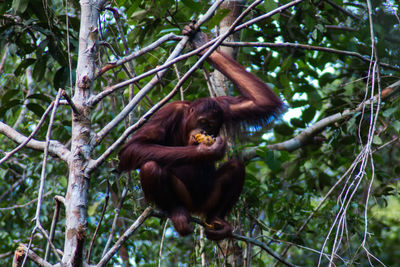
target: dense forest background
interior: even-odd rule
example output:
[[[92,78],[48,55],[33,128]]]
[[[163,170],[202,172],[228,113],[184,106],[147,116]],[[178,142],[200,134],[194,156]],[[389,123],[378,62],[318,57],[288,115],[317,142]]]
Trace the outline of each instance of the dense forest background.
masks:
[[[272,266],[281,264],[307,266],[400,266],[399,188],[400,172],[400,109],[398,91],[400,84],[400,17],[398,0],[268,0],[264,1],[126,0],[103,1],[13,0],[0,3],[0,265],[50,266],[54,264],[77,267],[84,262],[97,265],[156,266]],[[245,159],[247,169],[245,187],[240,199],[229,218],[236,230],[232,239],[217,243],[206,240],[201,226],[197,223],[193,236],[179,237],[168,220],[144,202],[137,172],[119,175],[117,171],[119,146],[157,109],[170,98],[191,100],[211,95],[238,94],[208,63],[197,64],[199,57],[193,54],[180,30],[192,20],[196,21],[203,31],[214,37],[212,42],[223,41],[219,46],[272,87],[286,103],[288,111],[269,128],[248,128],[248,135],[233,140],[228,154]]]

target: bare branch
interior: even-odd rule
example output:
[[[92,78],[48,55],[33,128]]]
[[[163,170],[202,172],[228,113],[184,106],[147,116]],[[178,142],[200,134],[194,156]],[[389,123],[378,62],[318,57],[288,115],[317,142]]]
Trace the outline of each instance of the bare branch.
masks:
[[[13,128],[2,122],[0,122],[0,132],[16,143],[23,144],[28,138],[15,130]],[[57,156],[64,161],[69,162],[70,152],[64,145],[57,141],[53,140],[50,141],[49,152],[53,155]],[[45,141],[38,141],[34,139],[31,139],[26,143],[26,147],[41,151],[44,151],[45,145]]]
[[[234,29],[234,32],[241,30],[259,21],[263,20],[272,16],[285,10],[302,2],[306,0],[296,0],[281,6],[265,14],[250,20],[240,25]]]
[[[247,237],[237,234],[233,233],[232,236],[233,239],[244,241],[250,243],[259,247],[265,251],[273,257],[278,260],[282,263],[288,266],[297,266],[288,262],[276,253],[264,243],[255,239]],[[190,218],[192,222],[193,222],[202,226],[203,227],[207,227],[204,222],[200,219],[192,216]],[[161,218],[167,217],[165,213],[161,211],[155,210],[152,213],[153,216]]]
[[[52,128],[54,122],[55,116],[60,99],[62,91],[64,90],[60,89],[59,90],[56,97],[50,118],[48,129],[46,135],[46,140],[44,148],[44,155],[43,157],[42,166],[40,182],[38,198],[38,202],[35,217],[37,226],[41,224],[40,223],[41,203],[44,189],[46,173],[47,161],[49,150],[50,141]]]
[[[61,93],[64,98],[65,98],[69,105],[72,109],[74,113],[79,114],[80,114],[80,113],[78,109],[74,103],[65,90],[62,90],[62,93]]]
[[[55,199],[55,207],[52,221],[49,235],[49,239],[46,247],[45,258],[44,258],[47,262],[50,252],[50,243],[52,243],[54,239],[54,235],[56,226],[58,221],[60,208],[60,202],[57,198],[53,198]]]
[[[356,108],[343,111],[343,112],[334,114],[321,120],[310,126],[305,130],[298,135],[293,138],[283,142],[275,144],[267,145],[266,148],[270,150],[278,150],[293,151],[305,145],[312,143],[313,137],[327,127],[327,126],[351,116],[360,111],[366,106],[376,102],[379,98],[379,94],[370,99],[365,101],[359,104]],[[383,100],[391,96],[400,90],[400,80],[382,90],[381,97]],[[242,156],[244,159],[248,160],[256,156],[256,152],[255,148],[249,148],[244,152]]]
[[[234,239],[243,241],[247,243],[250,243],[259,247],[265,251],[281,263],[286,265],[289,266],[293,267],[298,266],[288,262],[283,258],[277,254],[270,248],[264,243],[256,239],[236,234],[232,234],[232,236]]]
[[[20,204],[9,207],[0,208],[0,212],[1,211],[13,210],[19,208],[23,208],[32,204],[36,202],[37,200],[38,202],[38,198],[36,198],[24,204]],[[47,193],[43,195],[43,197],[47,197],[47,196],[51,195],[52,191],[51,191],[47,192]]]
[[[14,129],[8,125],[0,121],[0,132],[6,136],[13,141],[19,144],[13,151],[7,152],[5,157],[0,160],[0,164],[4,162],[14,154],[25,146],[37,150],[44,151],[45,147],[45,142],[41,141],[38,141],[33,138],[39,130],[43,124],[47,116],[53,108],[55,102],[52,102],[48,107],[42,116],[41,120],[38,123],[34,131],[27,137],[21,134]],[[57,141],[50,141],[49,152],[54,155],[58,156],[61,159],[67,162],[69,160],[70,152],[66,147]]]
[[[164,225],[162,236],[160,243],[159,255],[158,266],[159,267],[161,267],[162,258],[162,254],[164,242],[166,230],[169,222],[169,219],[167,218]]]
[[[24,258],[26,254],[33,262],[39,266],[44,267],[51,267],[62,266],[59,264],[53,265],[48,262],[39,256],[25,245],[21,243],[15,253],[13,263],[13,267],[17,267],[18,266],[22,263],[22,259]]]
[[[4,67],[6,58],[7,58],[8,53],[8,49],[9,43],[6,43],[4,50],[4,53],[0,62],[0,75],[3,71]]]
[[[168,33],[170,34],[165,35],[154,42],[148,46],[144,48],[134,52],[129,55],[118,60],[114,62],[109,62],[106,66],[102,67],[96,75],[96,79],[97,78],[109,70],[113,69],[122,65],[136,58],[157,48],[162,44],[167,41],[172,40],[180,40],[184,37],[177,35],[173,33]]]
[[[337,9],[348,16],[354,19],[355,20],[360,20],[360,18],[347,10],[344,8],[335,3],[330,0],[325,0],[325,2],[329,3],[331,6]]]
[[[130,179],[126,179],[126,184],[123,190],[117,207],[115,207],[115,214],[109,235],[109,236],[103,251],[102,258],[106,253],[111,243],[116,230],[117,225],[121,209],[126,197],[128,192],[129,184]]]
[[[55,199],[64,205],[65,205],[65,198],[62,196],[57,195],[53,197],[55,198],[53,199]]]
[[[105,266],[116,252],[117,252],[126,240],[141,226],[146,219],[152,215],[153,209],[149,207],[145,209],[145,210],[129,228],[129,229],[124,232],[123,234],[114,245],[104,256],[96,266],[98,267]]]
[[[98,232],[104,217],[104,215],[108,205],[109,197],[110,185],[107,179],[107,190],[105,198],[105,200],[100,218],[100,219],[97,225],[91,241],[90,244],[88,252],[87,259],[88,264],[90,264],[90,259],[93,246]]]
[[[366,62],[370,62],[370,58],[362,55],[356,52],[341,50],[330,48],[301,44],[293,43],[280,43],[260,42],[225,42],[222,44],[226,46],[237,47],[246,46],[255,47],[263,47],[286,48],[290,48],[310,50],[317,51],[327,52],[341,55],[345,55],[355,57],[361,60]],[[400,67],[395,66],[385,63],[378,63],[383,67],[390,69],[399,71]]]

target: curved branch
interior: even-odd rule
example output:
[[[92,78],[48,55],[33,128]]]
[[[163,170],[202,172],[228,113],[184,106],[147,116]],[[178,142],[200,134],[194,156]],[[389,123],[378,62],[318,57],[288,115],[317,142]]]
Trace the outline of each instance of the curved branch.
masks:
[[[63,161],[68,162],[70,158],[70,152],[64,145],[57,141],[51,139],[49,146],[49,151],[51,154],[56,156],[63,160]],[[21,144],[25,143],[28,138],[12,128],[8,125],[0,121],[0,132],[16,143]],[[42,141],[38,141],[34,139],[30,139],[25,145],[26,147],[41,151],[44,151],[47,142]]]
[[[40,129],[44,122],[47,116],[53,108],[54,106],[54,102],[52,102],[47,108],[45,112],[43,114],[34,131],[29,135],[25,141],[21,142],[19,146],[16,147],[16,148],[9,152],[5,152],[6,155],[0,160],[0,164],[2,164],[4,162],[14,154],[24,147],[37,133]],[[15,127],[12,128],[15,130]],[[18,118],[17,122],[19,120]],[[17,125],[19,124],[14,124]]]
[[[327,127],[327,126],[346,118],[360,111],[367,105],[375,103],[378,99],[380,95],[375,95],[373,98],[362,102],[356,108],[343,111],[343,112],[334,114],[323,119],[317,122],[313,125],[309,127],[298,135],[293,138],[283,142],[275,144],[267,145],[266,148],[272,150],[278,150],[293,151],[302,147],[312,142],[312,138],[317,134]],[[382,100],[386,99],[400,90],[400,80],[382,90],[381,97]],[[242,159],[249,160],[256,157],[256,148],[251,148],[242,154]]]
[[[327,117],[319,121],[302,132],[297,136],[291,139],[281,143],[269,145],[268,144],[267,149],[293,151],[308,143],[311,138],[316,134],[332,123],[339,121],[356,113],[360,111],[367,105],[373,104],[375,102],[379,100],[379,95],[375,95],[373,98],[368,100],[361,103],[355,108],[351,110],[346,110],[341,113],[337,113]],[[400,81],[397,81],[383,90],[381,96],[382,100],[393,94],[400,89]]]

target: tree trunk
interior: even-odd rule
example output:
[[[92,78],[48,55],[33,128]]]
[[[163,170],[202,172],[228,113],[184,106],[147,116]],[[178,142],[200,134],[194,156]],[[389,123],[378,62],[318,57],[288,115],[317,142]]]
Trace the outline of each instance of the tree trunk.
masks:
[[[86,234],[87,222],[88,191],[89,187],[89,177],[85,174],[85,170],[92,151],[90,144],[91,132],[92,132],[90,119],[91,113],[91,109],[87,103],[92,95],[92,84],[95,72],[95,65],[96,43],[98,36],[97,20],[104,1],[102,0],[93,1],[87,0],[81,0],[81,20],[79,40],[79,50],[75,89],[73,101],[79,112],[78,114],[73,113],[72,126],[72,133],[71,148],[72,156],[69,162],[69,169],[68,190],[65,198],[66,214],[66,222],[64,252],[62,261],[67,266],[82,266],[83,262],[83,251]]]
[[[222,19],[219,25],[219,35],[225,33],[240,14],[246,1],[247,0],[229,0],[222,3],[220,9],[229,9],[230,13]],[[212,74],[212,80],[215,90],[215,95],[218,96],[227,95],[228,91],[228,79],[219,71],[215,70]],[[220,50],[229,56],[235,59],[237,54],[238,48],[234,47],[220,46]],[[239,32],[236,32],[225,39],[226,43],[227,42],[239,41]]]
[[[228,31],[229,28],[236,19],[241,13],[246,0],[228,0],[221,4],[220,9],[229,9],[230,13],[222,19],[219,25],[219,35],[223,34]],[[221,247],[224,255],[227,256],[227,261],[229,266],[241,266],[243,263],[243,252],[241,248],[234,242],[236,241],[230,242],[225,240],[221,243]],[[222,73],[215,69],[211,76],[211,82],[214,84],[210,87],[215,90],[214,94],[218,96],[228,95],[228,88],[229,81]],[[220,46],[220,50],[229,56],[235,59],[237,54],[237,48],[224,46]],[[239,33],[234,33],[226,38],[225,41],[230,42],[239,40]],[[228,144],[232,143],[228,139]],[[229,137],[225,134],[226,138]]]

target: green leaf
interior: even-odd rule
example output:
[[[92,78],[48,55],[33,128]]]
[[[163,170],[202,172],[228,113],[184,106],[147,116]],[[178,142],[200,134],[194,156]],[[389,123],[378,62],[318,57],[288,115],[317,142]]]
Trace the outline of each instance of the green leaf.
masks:
[[[273,151],[269,150],[266,155],[265,160],[266,163],[271,170],[272,171],[277,171],[280,169],[281,165],[281,163],[279,159],[279,152],[277,151]]]
[[[310,108],[305,109],[302,114],[302,120],[306,123],[307,123],[313,120],[315,116],[316,113],[316,109],[313,107],[308,107]]]
[[[54,87],[55,89],[64,88],[68,82],[69,78],[69,68],[67,67],[60,67],[55,74],[53,80]]]
[[[2,105],[1,106],[7,105],[7,104],[13,97],[18,96],[19,90],[15,89],[11,90],[7,90],[5,94],[3,96],[1,100]]]
[[[88,210],[88,214],[89,216],[93,216],[95,214],[98,207],[103,201],[104,199],[103,198],[102,200],[95,202],[91,205],[89,206]]]
[[[392,107],[394,108],[389,108],[385,110],[382,114],[383,116],[387,118],[393,115],[398,109],[398,107]]]
[[[138,20],[140,19],[147,14],[147,11],[143,9],[138,9],[138,10],[134,12],[129,16],[131,20],[132,19],[138,19]]]
[[[203,5],[201,2],[196,2],[192,0],[182,0],[183,4],[190,8],[192,10],[196,12],[197,12],[197,13],[202,11]]]
[[[49,103],[53,100],[50,97],[44,94],[37,93],[39,94],[33,94],[28,96],[27,98],[30,99],[36,99],[44,101],[48,103]]]
[[[306,125],[305,125],[304,121],[301,120],[297,118],[292,118],[290,121],[291,124],[296,127],[301,128],[305,128]]]
[[[398,134],[399,133],[400,135],[400,122],[396,120],[396,121],[393,122],[389,125],[396,130]]]
[[[376,145],[382,145],[383,143],[382,139],[378,136],[376,134],[373,139],[373,143]]]
[[[295,100],[291,102],[291,105],[290,103],[291,108],[295,108],[304,106],[309,104],[308,100]]]
[[[18,65],[19,66],[15,69],[14,74],[17,76],[21,75],[22,72],[26,70],[25,69],[36,61],[36,59],[30,58],[29,58],[24,60]]]
[[[1,106],[0,111],[0,118],[5,117],[6,112],[10,109],[14,107],[22,104],[23,103],[19,100],[14,99],[14,100],[9,101],[4,105]]]
[[[26,9],[28,5],[29,1],[30,0],[13,0],[12,4],[12,8],[18,13],[22,13],[25,12]]]
[[[278,7],[278,3],[274,2],[276,1],[270,0],[266,0],[268,1],[264,1],[264,5],[266,13],[267,12],[269,12],[277,8]]]
[[[312,38],[315,40],[317,40],[318,34],[318,30],[316,29],[314,29],[312,33]]]
[[[281,65],[281,69],[284,73],[287,69],[289,69],[292,64],[292,56],[288,56],[282,63]]]
[[[34,66],[32,74],[33,78],[37,81],[41,81],[43,78],[46,71],[47,57],[48,56],[41,56],[36,62]]]
[[[294,129],[287,124],[278,124],[274,126],[274,130],[275,132],[284,136],[291,136],[293,134],[294,130]]]
[[[31,111],[36,115],[39,117],[41,117],[45,111],[43,107],[40,105],[36,103],[28,103],[27,106],[27,108]]]

